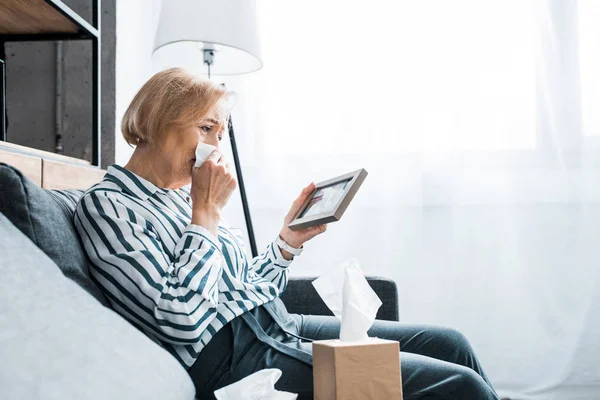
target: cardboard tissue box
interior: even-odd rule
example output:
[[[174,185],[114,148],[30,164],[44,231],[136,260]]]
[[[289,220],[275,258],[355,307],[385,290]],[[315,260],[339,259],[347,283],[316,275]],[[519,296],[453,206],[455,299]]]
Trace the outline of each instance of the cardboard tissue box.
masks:
[[[400,363],[399,342],[375,338],[370,338],[365,341],[354,342],[335,340],[317,341],[313,342],[313,362],[314,400],[345,400],[356,399],[365,400],[402,399],[402,389]]]
[[[367,332],[375,320],[377,311],[382,303],[368,283],[356,260],[350,260],[331,270],[313,282],[314,287],[329,308],[341,320],[340,340],[313,341],[313,366],[314,400],[377,400],[402,399],[402,387],[399,342],[368,337]]]

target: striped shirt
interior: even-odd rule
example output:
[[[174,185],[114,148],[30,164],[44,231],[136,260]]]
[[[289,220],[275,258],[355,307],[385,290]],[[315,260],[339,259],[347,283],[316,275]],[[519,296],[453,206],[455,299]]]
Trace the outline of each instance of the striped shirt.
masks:
[[[248,261],[240,236],[224,226],[218,226],[218,238],[202,226],[191,224],[191,195],[186,188],[175,190],[159,188],[148,181],[117,165],[111,165],[102,181],[88,190],[79,201],[74,216],[74,222],[90,262],[90,272],[116,311],[149,336],[158,341],[186,367],[191,367],[202,349],[223,326],[241,314],[274,299],[286,289],[290,261],[284,259],[277,245],[271,242],[260,256]]]

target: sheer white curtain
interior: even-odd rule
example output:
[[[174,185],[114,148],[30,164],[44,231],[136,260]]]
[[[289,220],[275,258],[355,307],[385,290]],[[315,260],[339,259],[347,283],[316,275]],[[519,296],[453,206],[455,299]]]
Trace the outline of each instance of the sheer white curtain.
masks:
[[[600,4],[595,1],[331,1],[274,2],[258,1],[265,68],[255,75],[227,81],[240,95],[234,117],[258,244],[263,245],[277,233],[288,206],[305,184],[364,167],[370,174],[340,223],[332,224],[326,234],[312,241],[292,269],[295,275],[314,275],[347,258],[356,257],[368,274],[390,277],[398,283],[402,322],[450,325],[464,332],[471,340],[491,378],[504,395],[535,399],[600,399],[600,284],[598,275],[600,254]]]

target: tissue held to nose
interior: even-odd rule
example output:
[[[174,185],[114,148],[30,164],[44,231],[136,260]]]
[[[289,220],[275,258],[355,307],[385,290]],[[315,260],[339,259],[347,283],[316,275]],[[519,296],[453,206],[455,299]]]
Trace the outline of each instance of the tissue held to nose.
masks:
[[[358,341],[368,339],[367,332],[375,320],[377,312],[382,304],[380,299],[367,282],[357,260],[350,259],[313,281],[313,285],[320,296],[334,315],[341,320],[340,340],[345,341]]]
[[[194,166],[195,167],[200,167],[202,164],[215,149],[216,151],[216,147],[202,142],[199,142],[196,148],[195,155],[196,153],[196,160]]]

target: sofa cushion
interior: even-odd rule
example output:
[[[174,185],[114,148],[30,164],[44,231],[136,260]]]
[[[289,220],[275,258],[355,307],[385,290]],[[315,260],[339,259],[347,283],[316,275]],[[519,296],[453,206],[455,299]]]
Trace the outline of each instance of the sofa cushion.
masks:
[[[103,304],[109,305],[106,299],[94,282],[90,279],[87,260],[72,222],[72,217],[76,202],[81,195],[81,191],[53,191],[45,190],[34,184],[18,170],[4,163],[0,163],[0,212],[6,216],[11,222],[56,263],[66,276],[76,282]]]
[[[65,278],[54,262],[2,215],[0,216],[0,271],[3,277],[0,281],[0,345],[0,397],[4,399],[136,399],[186,400],[194,398],[194,386],[185,369],[165,350],[110,309],[102,306],[71,280]]]

